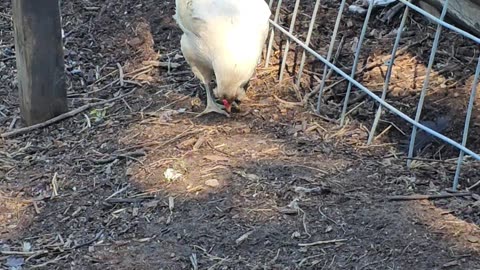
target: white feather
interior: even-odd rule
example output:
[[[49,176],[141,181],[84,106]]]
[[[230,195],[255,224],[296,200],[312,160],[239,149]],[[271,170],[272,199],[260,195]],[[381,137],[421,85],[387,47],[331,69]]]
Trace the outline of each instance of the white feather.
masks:
[[[177,23],[184,33],[181,42],[183,54],[195,74],[204,83],[208,83],[214,73],[217,83],[217,88],[215,92],[217,97],[231,99],[243,96],[241,87],[251,79],[261,55],[268,34],[269,24],[268,20],[271,14],[267,4],[262,0],[176,0],[176,13],[174,17]]]

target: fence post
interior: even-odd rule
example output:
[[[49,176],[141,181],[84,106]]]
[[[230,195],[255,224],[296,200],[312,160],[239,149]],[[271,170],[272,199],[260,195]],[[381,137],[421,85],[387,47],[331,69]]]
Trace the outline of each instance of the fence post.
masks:
[[[63,43],[61,33],[61,25],[59,0],[12,0],[16,55],[17,70],[21,115],[26,124],[30,125],[45,121],[67,111],[67,98],[65,82]]]

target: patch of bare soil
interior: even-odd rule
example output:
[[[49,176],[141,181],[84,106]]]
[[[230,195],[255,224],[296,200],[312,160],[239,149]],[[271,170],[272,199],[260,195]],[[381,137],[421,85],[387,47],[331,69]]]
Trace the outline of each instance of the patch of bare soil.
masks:
[[[354,88],[348,125],[341,129],[336,122],[346,83],[333,74],[326,85],[338,84],[325,92],[322,115],[311,114],[310,106],[317,102],[313,97],[305,107],[298,102],[316,88],[324,68],[318,61],[310,59],[300,88],[293,87],[292,80],[277,84],[279,54],[285,43],[278,36],[270,68],[260,68],[250,84],[249,99],[230,120],[220,116],[193,117],[203,108],[204,92],[186,64],[179,49],[180,32],[173,20],[174,3],[170,1],[62,0],[70,108],[98,101],[117,98],[54,125],[0,140],[0,268],[5,269],[407,269],[478,269],[480,265],[479,198],[477,194],[433,200],[391,201],[389,195],[437,194],[450,186],[455,167],[455,151],[427,137],[411,169],[405,167],[404,141],[408,138],[410,127],[386,112],[374,146],[365,145],[376,105]],[[435,119],[447,113],[452,118],[443,133],[459,138],[473,61],[479,56],[475,47],[457,36],[444,35],[425,110],[426,119]],[[388,100],[410,115],[414,113],[434,29],[415,15],[408,22],[408,35],[402,43],[406,48],[395,68]],[[0,133],[20,128],[10,3],[0,2]],[[362,57],[363,71],[357,77],[370,88],[381,91],[385,68],[381,63],[390,50],[398,19],[384,24],[377,18],[372,22]],[[312,46],[325,55],[339,3],[326,2],[321,8]],[[341,29],[345,42],[338,54],[337,65],[348,67],[353,59],[352,48],[363,19],[347,13]],[[462,190],[478,181],[478,163],[467,160],[461,183]],[[303,4],[298,28],[306,28],[313,4]],[[293,46],[286,76],[295,74],[292,63],[301,51]],[[472,126],[471,148],[478,149],[478,126]],[[282,25],[288,25],[288,11],[293,1],[283,1],[288,4],[281,18]]]

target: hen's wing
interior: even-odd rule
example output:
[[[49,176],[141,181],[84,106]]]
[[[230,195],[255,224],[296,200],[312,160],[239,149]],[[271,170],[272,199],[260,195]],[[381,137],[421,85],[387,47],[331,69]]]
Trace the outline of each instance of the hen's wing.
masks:
[[[198,9],[197,5],[201,2],[206,2],[202,0],[176,0],[176,12],[174,16],[173,16],[177,23],[184,33],[188,34],[189,33],[199,36],[200,33],[205,27],[206,22],[205,19],[198,15]]]
[[[201,36],[206,33],[211,34],[214,32],[218,33],[230,29],[234,28],[238,25],[246,26],[246,25],[254,27],[256,24],[265,22],[270,16],[270,11],[264,0],[176,0],[176,13],[174,17],[176,21],[184,33],[191,33],[197,36]],[[253,27],[250,31],[256,31]]]

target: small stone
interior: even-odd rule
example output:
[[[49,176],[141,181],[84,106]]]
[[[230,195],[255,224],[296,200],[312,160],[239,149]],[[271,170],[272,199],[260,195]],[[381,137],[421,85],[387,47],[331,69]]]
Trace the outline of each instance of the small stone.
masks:
[[[480,242],[480,238],[472,235],[470,235],[466,237],[468,241],[472,243],[476,243]]]
[[[143,40],[139,39],[141,38],[136,37],[132,39],[133,40],[128,41],[128,44],[133,47],[137,47],[143,44]]]
[[[216,179],[211,179],[206,181],[205,180],[205,185],[209,186],[210,187],[218,187],[220,184],[218,180]]]

